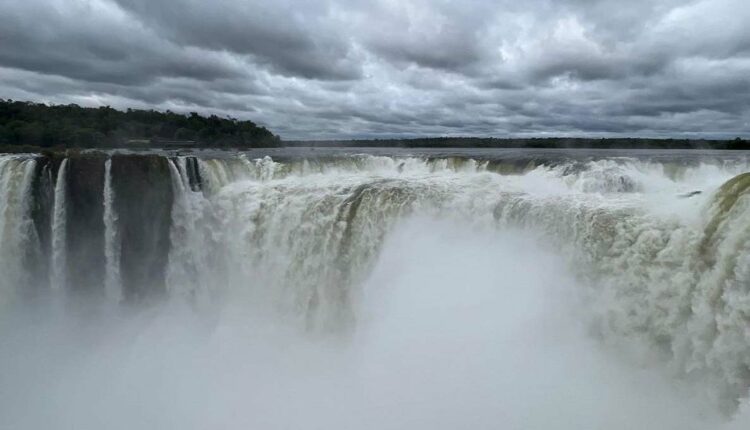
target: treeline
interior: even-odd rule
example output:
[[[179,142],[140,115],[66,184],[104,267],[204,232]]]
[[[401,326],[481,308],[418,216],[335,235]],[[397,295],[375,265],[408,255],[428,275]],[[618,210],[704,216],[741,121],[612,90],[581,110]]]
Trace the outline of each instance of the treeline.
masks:
[[[388,147],[421,148],[435,147],[440,148],[580,148],[623,149],[705,149],[750,150],[750,141],[744,140],[738,137],[730,140],[680,139],[615,138],[605,138],[601,139],[587,138],[468,138],[442,137],[440,138],[389,139],[355,140],[311,141],[298,141],[286,142],[287,145],[300,146],[333,147]]]
[[[251,147],[280,146],[280,139],[265,128],[257,125],[253,122],[215,116],[203,116],[193,112],[188,115],[150,110],[134,110],[120,111],[110,107],[88,108],[75,105],[53,105],[0,99],[0,144],[16,146],[54,147],[59,146],[88,148],[134,146],[154,146],[179,145],[184,146]]]
[[[193,112],[187,115],[167,111],[135,110],[120,111],[110,107],[88,108],[75,105],[53,105],[0,99],[0,145],[13,148],[30,147],[78,147],[82,148],[191,146],[208,147],[265,147],[282,145],[280,138],[266,129],[250,121],[215,116],[203,116]],[[737,137],[731,140],[610,138],[603,139],[583,138],[491,138],[444,137],[438,138],[312,141],[283,142],[290,146],[345,147],[395,147],[418,148],[422,147],[493,148],[557,148],[680,149],[719,149],[750,150],[750,142]]]

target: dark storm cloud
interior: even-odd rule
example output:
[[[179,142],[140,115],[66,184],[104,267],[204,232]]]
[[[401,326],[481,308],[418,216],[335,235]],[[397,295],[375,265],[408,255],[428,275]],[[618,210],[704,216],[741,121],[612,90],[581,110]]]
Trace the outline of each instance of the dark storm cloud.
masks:
[[[254,119],[287,138],[374,137],[441,135],[594,135],[725,136],[750,134],[750,5],[744,0],[634,0],[625,4],[618,0],[468,0],[464,1],[434,0],[215,0],[30,0],[0,3],[0,96],[49,102],[197,111]]]
[[[234,60],[215,52],[183,49],[156,38],[136,22],[131,21],[115,8],[73,1],[69,5],[31,1],[8,7],[0,13],[0,65],[49,74],[54,74],[91,82],[105,82],[138,85],[163,76],[183,77],[204,80],[240,76],[240,71]]]
[[[118,4],[160,35],[177,44],[230,52],[241,55],[250,55],[285,75],[324,79],[352,79],[359,76],[359,65],[349,57],[349,47],[346,39],[322,20],[327,12],[325,3],[281,0],[267,1],[251,1],[217,0],[209,2],[198,0],[153,1],[149,0],[117,0]]]

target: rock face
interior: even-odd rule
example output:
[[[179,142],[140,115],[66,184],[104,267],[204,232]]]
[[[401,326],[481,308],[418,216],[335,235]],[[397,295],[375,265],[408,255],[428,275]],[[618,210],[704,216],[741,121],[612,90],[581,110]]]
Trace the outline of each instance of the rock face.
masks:
[[[161,295],[165,292],[165,280],[170,244],[170,233],[173,192],[168,158],[154,155],[114,155],[112,159],[112,181],[114,189],[114,205],[117,213],[121,239],[121,254],[120,263],[124,297],[126,301],[140,301],[150,297]]]
[[[47,290],[50,286],[52,259],[52,227],[55,202],[55,188],[62,161],[67,158],[64,193],[65,205],[65,270],[67,277],[65,288],[69,293],[86,297],[103,295],[107,268],[107,255],[105,251],[105,185],[106,163],[110,156],[98,153],[50,154],[38,156],[31,185],[29,213],[33,245],[24,250],[23,262],[32,287],[29,291]],[[119,240],[118,264],[123,298],[126,302],[138,302],[151,298],[158,298],[164,294],[172,218],[173,190],[168,157],[158,155],[112,155],[111,160],[111,183]],[[196,166],[190,165],[192,187],[201,188]]]
[[[105,271],[103,204],[105,156],[94,154],[69,158],[67,177],[67,220],[66,224],[67,234],[67,267],[69,287],[70,291],[89,294],[100,292],[104,281]]]
[[[56,172],[55,164],[51,158],[42,158],[36,164],[31,191],[31,217],[35,239],[35,244],[27,250],[26,261],[26,270],[30,275],[31,286],[35,289],[46,290],[49,286],[51,235],[52,212],[54,201],[53,191]]]

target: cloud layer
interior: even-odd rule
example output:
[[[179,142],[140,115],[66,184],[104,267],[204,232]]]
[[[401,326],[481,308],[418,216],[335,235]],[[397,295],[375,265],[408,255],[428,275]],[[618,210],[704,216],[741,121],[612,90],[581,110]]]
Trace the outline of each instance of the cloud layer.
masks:
[[[30,0],[0,2],[0,97],[58,103],[166,109],[229,115],[262,123],[286,139],[457,135],[468,136],[694,136],[709,137],[750,136],[750,4],[745,0],[533,0],[523,2],[502,0],[214,0]]]

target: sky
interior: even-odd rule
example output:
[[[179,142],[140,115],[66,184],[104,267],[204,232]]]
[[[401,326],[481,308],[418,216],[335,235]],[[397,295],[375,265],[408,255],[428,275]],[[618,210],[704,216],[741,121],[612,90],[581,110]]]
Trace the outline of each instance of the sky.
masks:
[[[750,137],[750,0],[737,0],[247,0],[0,0],[0,98],[123,108],[143,108],[222,115],[257,121],[285,139],[326,139],[452,136],[537,137],[555,136]]]

